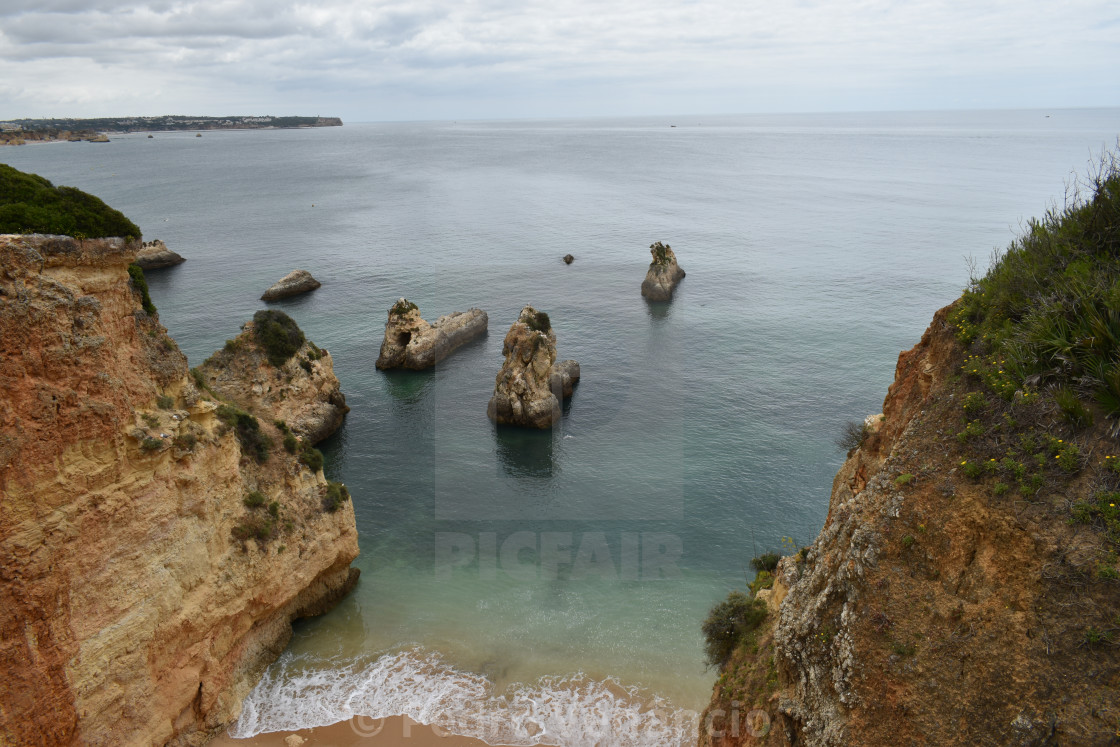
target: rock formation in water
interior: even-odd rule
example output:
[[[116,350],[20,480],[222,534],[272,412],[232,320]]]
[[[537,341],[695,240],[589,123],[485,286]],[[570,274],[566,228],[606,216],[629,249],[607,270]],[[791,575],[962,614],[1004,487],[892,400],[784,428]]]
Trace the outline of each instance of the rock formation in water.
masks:
[[[487,332],[488,318],[485,312],[476,308],[441,316],[432,325],[422,319],[417,306],[401,297],[389,310],[384,335],[376,365],[378,369],[403,368],[417,370],[429,368],[442,360],[463,345]]]
[[[495,389],[487,410],[488,417],[501,425],[514,425],[544,429],[551,428],[561,417],[560,400],[571,395],[572,387],[579,379],[579,364],[569,359],[556,365],[556,338],[547,314],[526,305],[508,332],[503,345],[504,363],[496,378]]]
[[[656,242],[649,247],[653,258],[641,287],[642,296],[653,301],[667,301],[671,300],[675,288],[685,276],[685,271],[679,267],[676,257],[669,245]]]
[[[0,703],[0,744],[201,744],[239,715],[241,701],[288,642],[292,619],[325,611],[353,586],[358,571],[349,568],[358,551],[353,509],[342,489],[280,446],[274,411],[244,409],[223,402],[188,375],[186,361],[153,312],[143,310],[141,293],[127,269],[141,247],[119,239],[76,240],[57,236],[0,236],[0,463]]]
[[[567,254],[562,258],[565,263],[566,264],[570,265],[575,260],[574,256],[570,254]]]
[[[297,437],[312,444],[318,443],[336,431],[349,411],[340,383],[333,370],[333,361],[329,352],[307,339],[286,313],[270,310],[257,312],[253,320],[243,325],[241,333],[199,366],[207,387],[221,398],[249,411],[271,413],[273,419],[282,420]],[[268,345],[272,340],[262,336],[262,325],[266,325],[274,334],[293,335],[283,361],[271,354]]]
[[[145,270],[156,269],[177,265],[182,263],[186,260],[177,253],[168,249],[164,241],[158,240],[144,242],[136,258],[136,264]]]
[[[288,274],[272,286],[261,296],[261,300],[269,301],[276,300],[308,292],[321,287],[321,283],[317,280],[306,270],[297,269]]]

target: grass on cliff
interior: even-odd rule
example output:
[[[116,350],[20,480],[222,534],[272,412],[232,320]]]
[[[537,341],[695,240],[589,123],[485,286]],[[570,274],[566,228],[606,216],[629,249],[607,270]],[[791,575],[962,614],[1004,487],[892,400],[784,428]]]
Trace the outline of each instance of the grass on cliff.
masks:
[[[259,463],[267,462],[272,444],[271,440],[265,433],[261,431],[259,422],[256,417],[234,406],[227,404],[221,404],[215,414],[223,423],[234,430],[242,447],[243,452],[251,456]]]
[[[973,354],[968,372],[977,374],[992,391],[1009,401],[1016,393],[1050,389],[1058,406],[1072,420],[1088,421],[1092,416],[1085,402],[1095,401],[1109,418],[1120,418],[1120,160],[1115,152],[1103,156],[1097,171],[1068,189],[1064,207],[1050,209],[1042,220],[1032,219],[1024,232],[992,264],[985,276],[971,280],[950,318],[959,339]]]
[[[58,234],[81,238],[119,237],[140,239],[141,230],[120,212],[110,207],[97,197],[72,187],[56,187],[48,180],[38,175],[26,173],[0,163],[0,233],[35,233]]]
[[[280,368],[301,348],[305,340],[304,334],[293,319],[284,312],[276,310],[262,310],[255,313],[253,318],[255,339],[265,353],[270,363],[275,367]]]

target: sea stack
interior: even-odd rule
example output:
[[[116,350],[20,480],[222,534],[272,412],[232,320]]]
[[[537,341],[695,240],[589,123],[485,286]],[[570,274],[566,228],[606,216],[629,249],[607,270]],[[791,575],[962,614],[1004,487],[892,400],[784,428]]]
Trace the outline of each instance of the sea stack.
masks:
[[[321,283],[314,278],[308,271],[297,269],[285,276],[271,287],[261,296],[261,300],[269,301],[276,300],[304,293],[321,287]]]
[[[137,255],[136,262],[143,270],[157,269],[177,265],[182,263],[186,260],[177,253],[168,249],[165,243],[157,239],[149,242],[143,242],[142,247]]]
[[[570,394],[580,375],[579,364],[572,359],[556,364],[556,338],[547,314],[526,305],[508,332],[503,345],[504,363],[496,378],[495,389],[487,410],[488,417],[500,425],[513,425],[543,429],[551,428],[561,417],[560,401]]]
[[[567,254],[562,258],[564,263],[569,265],[573,262],[575,258],[572,254]]]
[[[685,277],[685,272],[678,264],[674,253],[668,245],[659,241],[649,246],[653,258],[641,287],[641,294],[650,301],[670,301],[678,282]]]
[[[474,307],[464,312],[455,312],[439,317],[432,325],[421,317],[417,305],[401,297],[389,310],[379,357],[375,365],[379,369],[403,368],[417,370],[429,368],[442,360],[464,344],[486,333],[488,328],[488,317],[486,312]]]

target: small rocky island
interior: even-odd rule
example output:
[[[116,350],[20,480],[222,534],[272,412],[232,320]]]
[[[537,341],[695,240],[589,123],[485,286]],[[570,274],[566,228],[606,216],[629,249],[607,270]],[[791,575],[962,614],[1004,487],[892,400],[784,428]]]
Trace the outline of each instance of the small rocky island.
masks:
[[[685,277],[685,271],[678,265],[676,257],[670,246],[659,241],[649,246],[653,258],[641,287],[642,296],[652,301],[670,301],[678,282]]]
[[[375,364],[378,369],[402,368],[416,370],[429,368],[441,361],[464,344],[486,333],[488,328],[488,317],[486,312],[476,308],[441,316],[432,325],[422,318],[417,306],[401,297],[389,310],[379,357]]]
[[[560,401],[571,394],[580,377],[580,366],[575,360],[556,361],[556,337],[547,314],[526,305],[508,332],[503,345],[504,363],[496,378],[495,388],[487,410],[488,417],[500,425],[513,425],[543,429],[551,428],[561,417]]]
[[[317,280],[306,270],[297,269],[288,274],[272,286],[261,296],[261,300],[269,301],[276,300],[308,292],[321,287],[321,283]]]
[[[177,265],[183,263],[186,259],[177,253],[170,250],[162,240],[157,240],[143,242],[142,247],[136,257],[136,263],[144,270],[158,269]]]

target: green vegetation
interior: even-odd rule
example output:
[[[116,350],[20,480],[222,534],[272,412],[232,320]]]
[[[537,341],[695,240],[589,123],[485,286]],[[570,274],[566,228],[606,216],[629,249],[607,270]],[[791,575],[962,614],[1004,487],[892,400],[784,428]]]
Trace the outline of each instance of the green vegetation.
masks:
[[[1025,232],[992,265],[984,277],[973,279],[950,317],[960,341],[975,352],[966,365],[966,372],[983,380],[996,393],[1009,401],[1018,391],[1028,395],[1045,385],[1058,390],[1057,405],[1072,423],[1087,425],[1089,413],[1079,397],[1095,399],[1107,416],[1120,419],[1120,162],[1115,154],[1108,154],[1086,184],[1077,186],[1064,208],[1049,210],[1044,219],[1030,221]],[[1088,187],[1088,198],[1079,194],[1082,186]]]
[[[132,288],[141,295],[142,308],[149,316],[153,316],[158,312],[150,297],[149,291],[143,271],[139,265],[133,263],[128,265],[128,272]]]
[[[742,592],[734,591],[729,594],[727,599],[715,605],[702,625],[702,629],[705,639],[705,654],[708,665],[712,667],[721,667],[725,665],[737,647],[748,640],[766,618],[767,614],[766,604],[761,600],[751,598]]]
[[[146,452],[151,452],[161,449],[163,442],[160,438],[144,437],[141,442],[141,449]]]
[[[251,538],[263,543],[276,535],[276,523],[273,517],[254,513],[245,520],[237,525],[232,530],[232,536],[242,542]]]
[[[914,479],[914,475],[911,473],[905,473],[898,475],[895,479],[895,484],[900,487],[907,485]]]
[[[221,404],[215,414],[224,423],[235,430],[243,451],[254,458],[259,463],[264,463],[268,458],[272,443],[268,436],[261,431],[258,420],[250,414],[228,404]]]
[[[548,313],[537,311],[528,315],[525,321],[526,325],[532,330],[543,334],[547,334],[552,329],[550,319]]]
[[[167,410],[173,409],[175,403],[174,398],[167,395],[160,395],[157,399],[157,405],[160,409]]]
[[[328,484],[323,501],[323,508],[328,512],[332,513],[338,510],[338,509],[344,501],[350,500],[350,493],[345,485],[334,481],[328,481]]]
[[[751,567],[757,572],[765,571],[772,572],[776,569],[781,557],[778,553],[770,552],[754,558],[750,562]]]
[[[393,316],[405,316],[410,312],[418,309],[417,305],[406,300],[408,299],[401,298],[389,309],[389,314]]]
[[[321,470],[323,466],[323,454],[309,443],[303,442],[300,447],[299,461],[306,465],[313,472],[317,472]]]
[[[122,237],[140,239],[141,230],[120,212],[111,208],[98,198],[72,187],[56,187],[48,180],[40,176],[22,172],[0,163],[0,233],[38,233],[67,235],[78,238]]]
[[[277,310],[262,310],[255,313],[253,318],[255,339],[265,353],[270,363],[275,367],[280,368],[303,346],[306,337],[295,322],[284,312]]]
[[[192,451],[197,443],[198,439],[193,433],[181,433],[175,437],[174,442],[176,447],[186,451]]]
[[[243,502],[246,507],[251,508],[257,508],[266,504],[266,498],[260,491],[251,491],[244,497]]]
[[[299,448],[300,443],[296,436],[290,430],[285,421],[278,419],[273,422],[283,436],[282,444],[285,450],[291,454],[295,454]]]
[[[653,257],[653,264],[664,266],[669,264],[669,257],[668,252],[670,249],[669,245],[664,245],[661,241],[653,243],[650,247]]]

